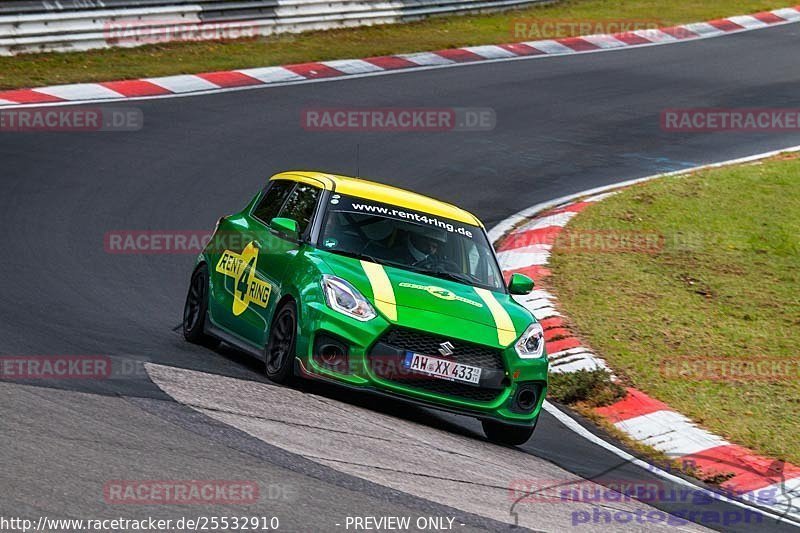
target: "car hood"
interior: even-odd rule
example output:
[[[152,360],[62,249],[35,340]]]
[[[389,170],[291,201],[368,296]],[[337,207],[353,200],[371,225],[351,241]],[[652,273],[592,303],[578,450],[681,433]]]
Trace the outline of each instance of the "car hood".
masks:
[[[456,282],[390,266],[385,266],[327,252],[324,259],[335,275],[347,280],[367,298],[372,301],[379,312],[389,321],[409,327],[454,335],[456,331],[469,332],[492,341],[487,343],[506,346],[512,343],[533,320],[529,312],[516,303],[508,294],[490,291]]]

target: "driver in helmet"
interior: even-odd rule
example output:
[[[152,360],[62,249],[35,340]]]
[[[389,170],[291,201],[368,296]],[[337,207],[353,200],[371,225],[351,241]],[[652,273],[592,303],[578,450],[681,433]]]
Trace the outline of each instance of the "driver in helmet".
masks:
[[[410,255],[412,264],[418,264],[429,263],[436,264],[444,259],[444,248],[447,241],[444,231],[436,228],[420,226],[408,233],[407,244],[407,248]]]

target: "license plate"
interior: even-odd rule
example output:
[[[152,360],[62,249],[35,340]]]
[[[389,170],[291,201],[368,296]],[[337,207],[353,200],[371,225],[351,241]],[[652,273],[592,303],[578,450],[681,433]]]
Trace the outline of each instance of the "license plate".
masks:
[[[408,370],[447,380],[474,384],[478,384],[481,376],[482,368],[457,363],[453,361],[410,352],[406,352],[406,354],[403,365]]]

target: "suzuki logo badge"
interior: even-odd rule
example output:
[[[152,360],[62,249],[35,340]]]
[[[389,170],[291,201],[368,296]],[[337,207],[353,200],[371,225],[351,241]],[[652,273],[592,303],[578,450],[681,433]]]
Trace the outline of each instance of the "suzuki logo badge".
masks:
[[[449,356],[453,354],[454,352],[454,346],[448,341],[447,341],[440,344],[440,348],[438,350],[441,355],[445,356]]]

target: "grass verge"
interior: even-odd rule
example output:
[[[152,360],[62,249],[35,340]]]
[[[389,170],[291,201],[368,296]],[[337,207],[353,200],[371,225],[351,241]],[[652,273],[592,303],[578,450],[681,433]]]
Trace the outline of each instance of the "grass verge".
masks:
[[[589,407],[597,407],[610,405],[624,398],[626,394],[624,387],[612,381],[610,373],[602,369],[589,371],[584,370],[568,373],[551,373],[549,382],[548,394],[550,398],[563,404],[572,405],[580,402]]]
[[[556,4],[487,15],[439,17],[416,23],[378,26],[343,30],[323,31],[261,39],[220,42],[191,42],[154,45],[131,49],[122,48],[84,52],[32,54],[0,58],[0,89],[7,89],[67,83],[150,77],[347,58],[354,58],[494,43],[504,43],[555,37],[551,35],[536,35],[548,31],[544,25],[527,24],[521,33],[512,23],[521,19],[540,21],[568,21],[558,28],[556,37],[565,37],[580,33],[580,26],[570,23],[593,21],[600,23],[596,28],[611,27],[614,21],[631,21],[662,26],[699,21],[784,7],[788,3],[778,0],[706,0],[702,3],[676,0],[565,0]]]
[[[711,431],[768,456],[800,464],[797,430],[800,425],[800,358],[797,352],[800,334],[800,157],[786,154],[761,163],[698,172],[687,176],[661,179],[630,188],[587,209],[569,223],[568,230],[574,234],[654,232],[663,236],[662,246],[654,253],[598,253],[555,246],[551,262],[554,288],[577,333],[596,349],[627,382],[670,405]]]
[[[613,439],[625,446],[628,450],[652,464],[671,472],[679,472],[708,481],[715,481],[704,478],[701,472],[690,464],[668,458],[663,452],[632,438],[615,426],[608,420],[598,414],[595,408],[610,405],[626,397],[626,391],[623,386],[612,380],[611,374],[602,368],[595,370],[581,370],[570,373],[551,373],[549,378],[548,399],[567,406],[580,415],[593,423]]]

